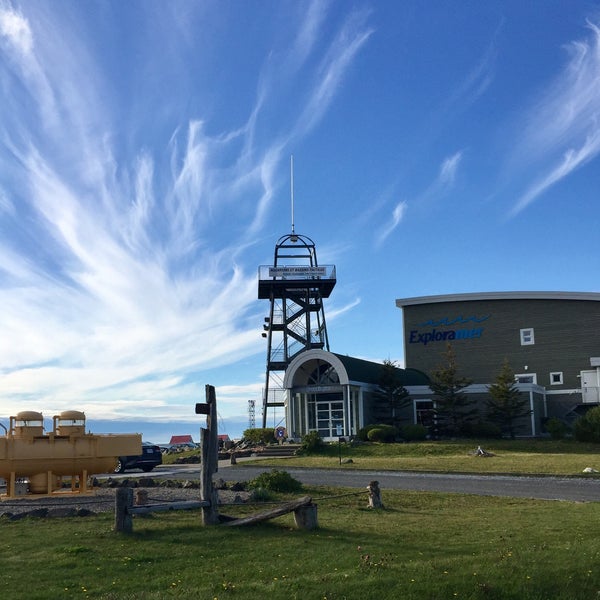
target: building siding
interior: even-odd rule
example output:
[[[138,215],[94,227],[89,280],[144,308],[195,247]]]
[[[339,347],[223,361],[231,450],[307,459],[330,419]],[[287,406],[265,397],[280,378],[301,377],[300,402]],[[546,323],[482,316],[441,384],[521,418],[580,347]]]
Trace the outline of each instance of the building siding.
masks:
[[[417,368],[429,374],[443,362],[443,357],[448,341],[452,346],[461,374],[471,378],[476,383],[488,383],[494,381],[506,357],[515,373],[536,373],[538,384],[553,390],[580,388],[579,371],[590,368],[590,356],[600,356],[600,302],[583,300],[521,299],[502,300],[474,300],[411,305],[403,307],[405,354],[406,366]],[[521,345],[520,329],[533,328],[535,344]],[[550,385],[550,372],[563,372],[563,384]]]

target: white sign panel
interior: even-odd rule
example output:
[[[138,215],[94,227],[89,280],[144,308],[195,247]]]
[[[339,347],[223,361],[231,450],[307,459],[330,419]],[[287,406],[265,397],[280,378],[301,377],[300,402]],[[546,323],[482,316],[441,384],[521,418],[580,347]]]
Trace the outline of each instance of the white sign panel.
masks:
[[[326,276],[326,267],[295,266],[286,266],[282,267],[269,267],[269,277],[293,277],[295,276],[308,277]]]

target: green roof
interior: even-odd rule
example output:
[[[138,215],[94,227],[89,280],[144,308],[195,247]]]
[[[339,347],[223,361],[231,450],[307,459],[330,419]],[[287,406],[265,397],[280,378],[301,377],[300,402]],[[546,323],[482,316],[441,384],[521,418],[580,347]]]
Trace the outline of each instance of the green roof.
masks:
[[[381,379],[382,363],[379,363],[340,354],[332,353],[341,361],[345,368],[348,375],[349,380],[364,383],[378,384]],[[406,369],[396,368],[398,372],[400,380],[403,386],[429,385],[429,379],[427,375],[419,370],[410,368]]]

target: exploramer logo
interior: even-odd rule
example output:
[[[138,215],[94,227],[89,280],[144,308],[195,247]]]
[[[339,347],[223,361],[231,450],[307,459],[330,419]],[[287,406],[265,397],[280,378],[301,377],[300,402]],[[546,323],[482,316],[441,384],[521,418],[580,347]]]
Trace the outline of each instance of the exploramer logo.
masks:
[[[446,317],[439,319],[430,319],[417,325],[420,327],[433,327],[427,331],[411,330],[409,337],[409,344],[419,343],[425,345],[434,342],[472,339],[481,338],[485,329],[481,327],[440,330],[437,327],[474,324],[477,325],[489,319],[491,315],[490,314],[479,317],[474,315],[466,317],[460,316],[453,318]]]
[[[484,328],[465,329],[440,331],[435,328],[427,332],[420,332],[417,330],[413,330],[410,332],[409,343],[421,343],[425,345],[432,342],[444,341],[461,340],[479,338],[483,335]]]

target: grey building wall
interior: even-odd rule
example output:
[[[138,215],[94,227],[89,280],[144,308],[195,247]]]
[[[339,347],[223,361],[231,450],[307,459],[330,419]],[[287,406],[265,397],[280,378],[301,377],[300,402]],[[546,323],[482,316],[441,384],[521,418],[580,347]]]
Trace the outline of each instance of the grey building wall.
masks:
[[[590,356],[600,356],[600,302],[592,300],[546,299],[475,299],[470,300],[403,305],[404,340],[406,365],[429,373],[441,364],[447,343],[451,343],[461,373],[473,379],[475,383],[489,383],[494,380],[506,357],[515,373],[536,373],[538,384],[555,391],[580,388],[580,370],[590,369]],[[533,328],[535,344],[521,345],[520,329]],[[563,384],[551,385],[551,372],[563,372]],[[401,299],[396,303],[401,306]]]

